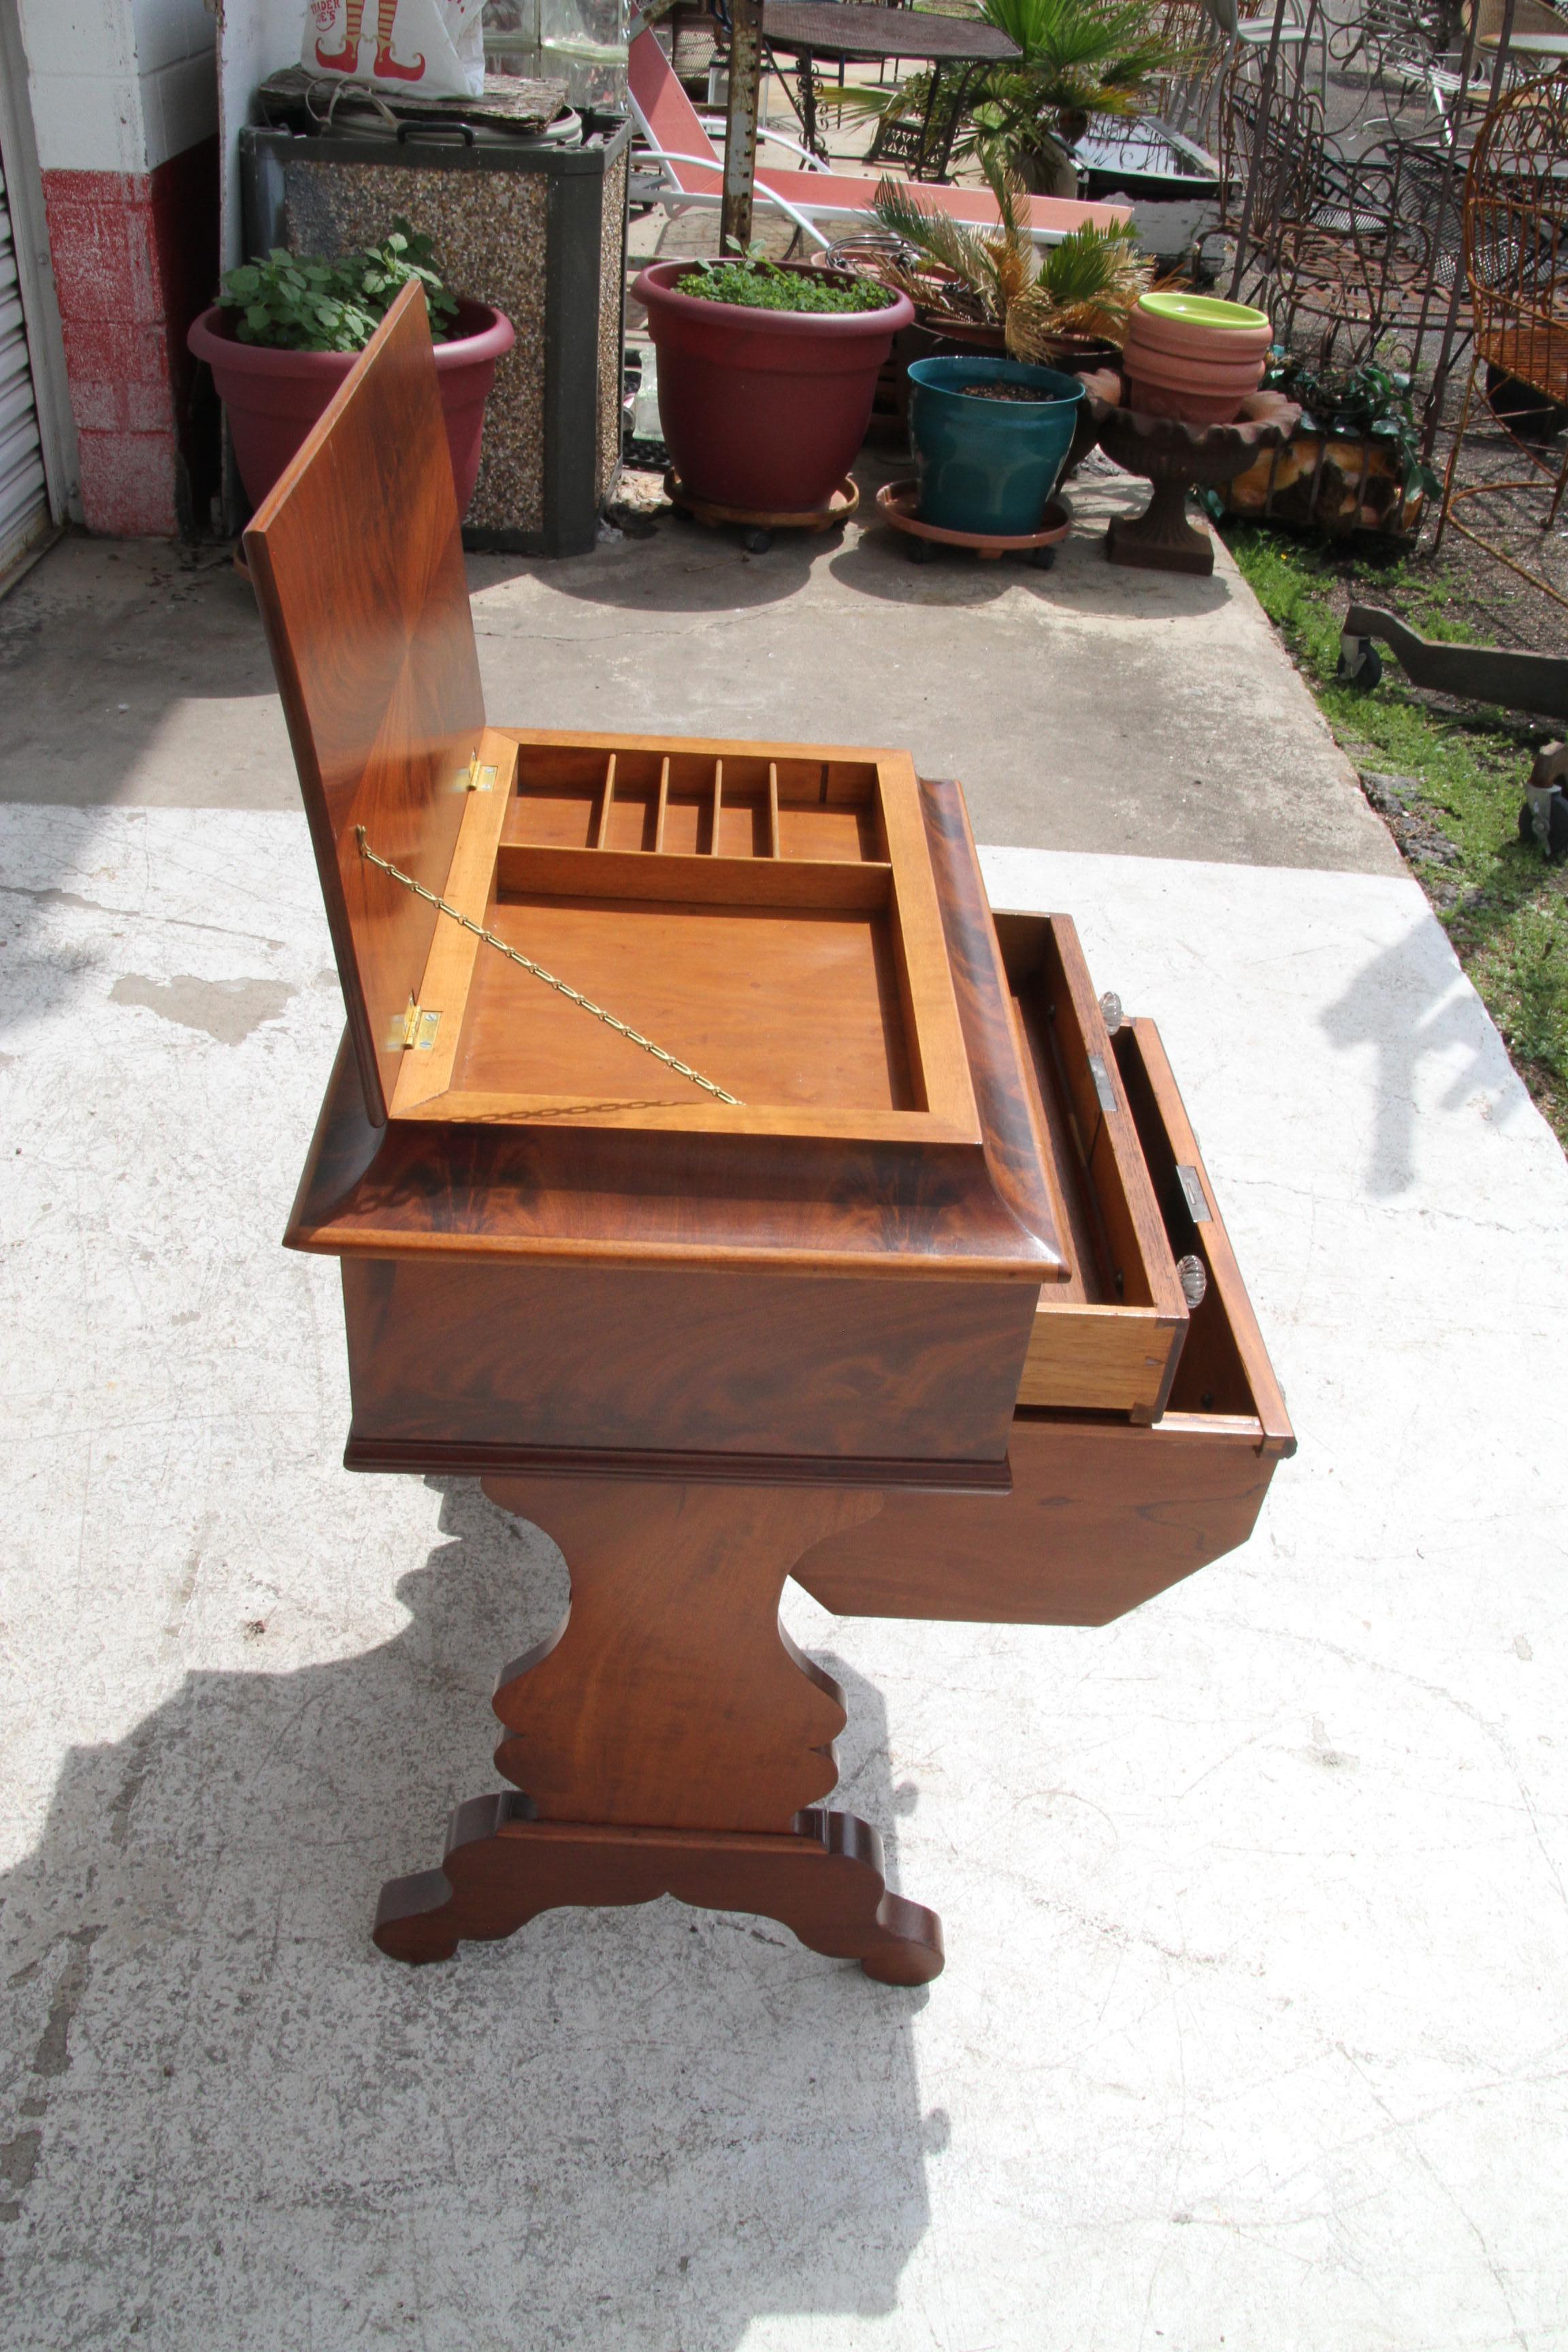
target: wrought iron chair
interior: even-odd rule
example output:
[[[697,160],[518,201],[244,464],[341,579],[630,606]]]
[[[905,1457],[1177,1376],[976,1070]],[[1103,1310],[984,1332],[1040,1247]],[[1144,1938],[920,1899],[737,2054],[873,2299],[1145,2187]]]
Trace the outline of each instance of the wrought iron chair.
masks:
[[[1402,115],[1402,102],[1415,92],[1424,97],[1427,114],[1441,135],[1451,135],[1452,121],[1464,89],[1456,52],[1460,45],[1459,12],[1452,0],[1363,0],[1358,16],[1329,33],[1329,58],[1342,75],[1358,68],[1366,74],[1373,89],[1392,100]],[[1395,121],[1394,113],[1376,121]]]
[[[1449,455],[1437,540],[1447,524],[1559,604],[1568,605],[1568,593],[1475,525],[1477,501],[1551,490],[1545,511],[1525,527],[1541,540],[1554,527],[1568,485],[1568,446],[1554,460],[1543,446],[1568,420],[1568,79],[1554,73],[1521,85],[1502,97],[1482,124],[1470,159],[1465,192],[1463,257],[1474,326],[1473,354],[1458,434]],[[1490,415],[1531,469],[1521,477],[1457,485],[1456,471],[1483,368]]]
[[[882,113],[866,159],[868,165],[900,164],[910,179],[938,183],[946,179],[957,134],[963,121],[973,78],[973,68],[966,71],[921,74],[905,85],[913,101],[906,110]]]
[[[1152,80],[1145,109],[1173,129],[1207,146],[1211,140],[1230,46],[1205,0],[1166,0],[1152,28],[1171,60]]]
[[[1220,154],[1228,210],[1223,226],[1241,242],[1236,289],[1271,313],[1280,341],[1309,340],[1321,353],[1336,352],[1342,364],[1366,358],[1395,338],[1415,336],[1430,320],[1433,266],[1432,238],[1420,205],[1399,203],[1400,175],[1394,160],[1379,149],[1353,161],[1338,155],[1326,138],[1317,95],[1300,87],[1268,102],[1244,68],[1232,65],[1222,107]]]

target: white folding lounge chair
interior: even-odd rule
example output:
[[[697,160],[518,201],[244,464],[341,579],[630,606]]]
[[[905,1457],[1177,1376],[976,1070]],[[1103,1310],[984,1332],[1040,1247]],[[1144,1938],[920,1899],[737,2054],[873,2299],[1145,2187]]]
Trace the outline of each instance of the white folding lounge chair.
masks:
[[[664,176],[663,199],[672,212],[693,206],[718,208],[722,199],[722,159],[650,29],[632,42],[629,56],[629,100],[636,128]],[[879,179],[826,170],[818,164],[815,169],[771,169],[756,177],[756,198],[784,211],[818,247],[868,220]],[[1130,219],[1128,206],[1031,195],[1026,200],[1029,235],[1037,244],[1052,245],[1088,221],[1105,228]],[[997,207],[988,190],[919,184],[912,191],[921,205],[972,226],[996,227]],[[760,131],[758,135],[789,148],[795,143]]]

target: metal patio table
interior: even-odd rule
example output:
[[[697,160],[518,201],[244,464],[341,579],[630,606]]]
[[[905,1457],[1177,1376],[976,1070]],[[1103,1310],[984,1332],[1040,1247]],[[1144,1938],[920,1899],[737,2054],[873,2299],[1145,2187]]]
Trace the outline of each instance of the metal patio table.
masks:
[[[813,152],[823,152],[817,133],[816,61],[819,57],[839,62],[918,61],[934,68],[926,121],[932,119],[944,68],[962,68],[965,84],[978,67],[1016,58],[1021,52],[1003,32],[987,23],[934,14],[912,8],[855,4],[855,0],[764,0],[762,32],[769,50],[794,56],[797,59],[800,90],[799,110],[806,145]],[[947,157],[942,156],[939,171],[945,174]],[[961,109],[952,110],[954,128]]]

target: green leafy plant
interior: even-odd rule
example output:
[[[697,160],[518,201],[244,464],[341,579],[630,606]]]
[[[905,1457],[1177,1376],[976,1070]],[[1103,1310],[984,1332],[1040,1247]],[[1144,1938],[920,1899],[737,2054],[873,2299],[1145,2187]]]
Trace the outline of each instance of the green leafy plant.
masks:
[[[1264,388],[1279,392],[1302,407],[1300,433],[1390,441],[1402,464],[1405,499],[1441,492],[1441,479],[1423,457],[1411,377],[1371,360],[1344,370],[1295,357],[1276,346],[1264,376]]]
[[[264,261],[245,264],[226,273],[220,284],[220,304],[226,312],[237,314],[237,341],[283,350],[354,352],[363,349],[404,286],[415,278],[424,284],[435,339],[448,340],[457,320],[458,306],[435,270],[432,242],[400,216],[384,243],[334,261],[274,248]]]
[[[862,277],[848,282],[839,282],[776,266],[755,255],[717,263],[699,260],[689,273],[676,282],[676,290],[690,297],[744,308],[794,313],[852,313],[884,308],[894,299],[892,291],[878,279]]]
[[[973,230],[923,206],[910,184],[882,181],[872,208],[879,224],[900,240],[908,257],[890,255],[878,264],[879,275],[926,311],[955,312],[1003,326],[1008,352],[1020,361],[1049,361],[1063,336],[1120,338],[1131,310],[1152,280],[1152,265],[1139,257],[1131,225],[1104,230],[1086,223],[1041,256],[1026,235],[1021,182],[992,150],[981,159],[1000,215],[998,230]]]

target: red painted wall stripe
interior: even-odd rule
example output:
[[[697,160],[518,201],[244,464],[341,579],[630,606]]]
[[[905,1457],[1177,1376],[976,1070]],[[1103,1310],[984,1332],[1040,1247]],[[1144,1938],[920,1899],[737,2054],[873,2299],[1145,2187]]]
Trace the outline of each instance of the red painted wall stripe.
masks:
[[[192,457],[191,365],[184,341],[190,320],[212,298],[217,273],[217,143],[216,136],[163,163],[148,175],[51,170],[42,173],[52,262],[62,317],[68,386],[78,432],[83,507],[89,529],[116,536],[170,535],[180,526]]]

